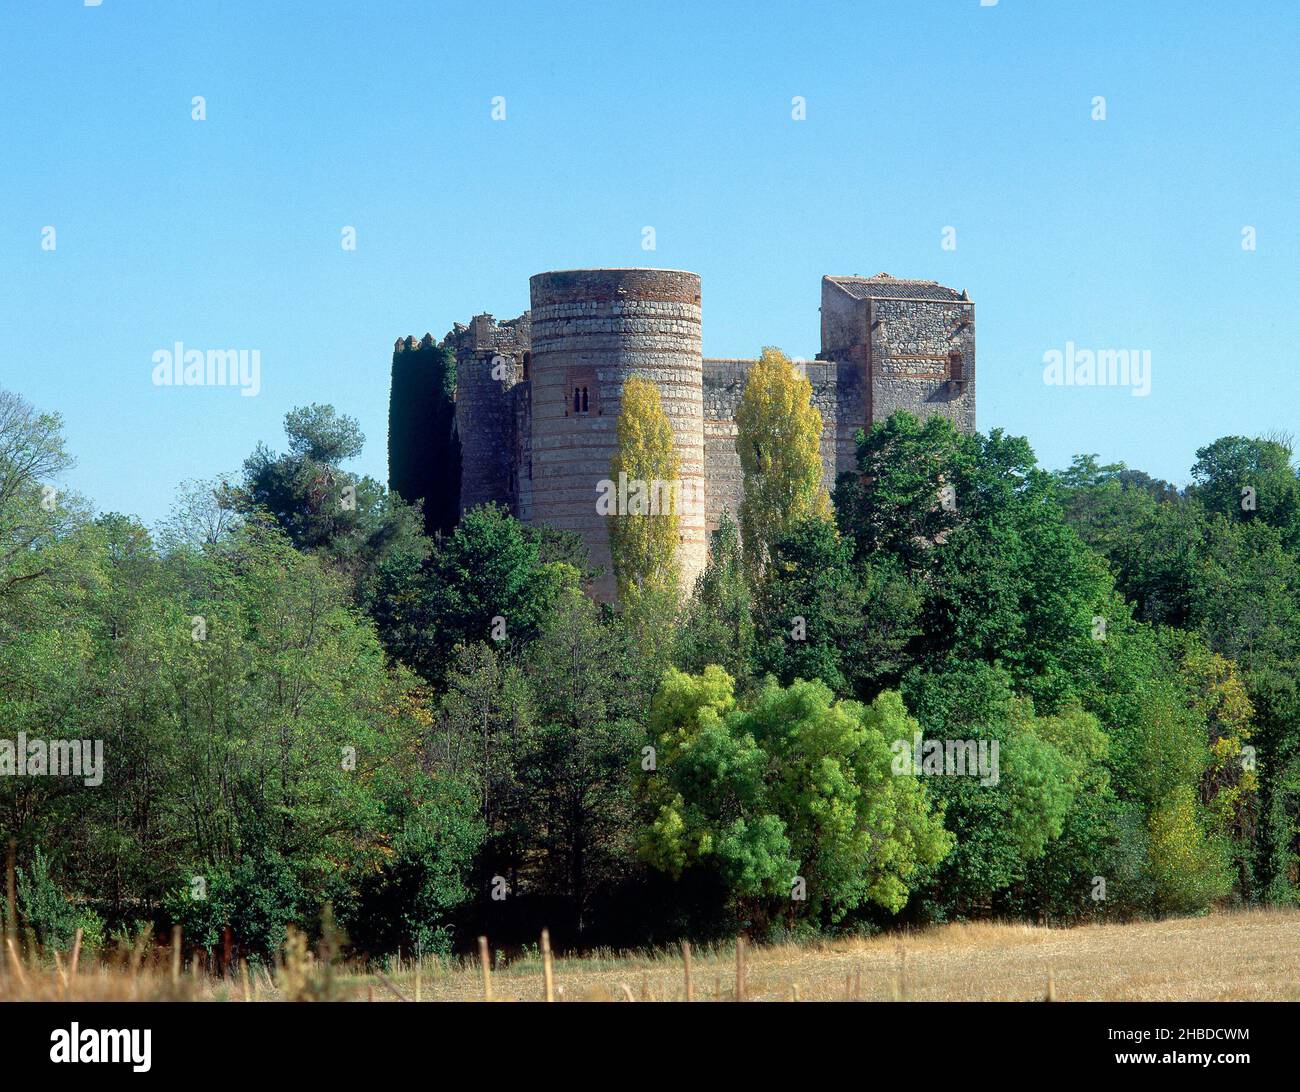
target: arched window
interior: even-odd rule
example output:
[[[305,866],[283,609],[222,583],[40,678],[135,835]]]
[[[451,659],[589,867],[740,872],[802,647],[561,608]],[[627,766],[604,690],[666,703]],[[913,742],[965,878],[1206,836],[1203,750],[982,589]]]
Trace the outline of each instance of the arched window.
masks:
[[[569,409],[568,394],[565,395],[565,415],[583,416],[600,415],[600,384],[594,368],[578,366],[567,368],[563,390],[572,392],[572,410]]]
[[[522,359],[523,367],[523,381],[529,381],[531,377],[531,351],[525,351]]]

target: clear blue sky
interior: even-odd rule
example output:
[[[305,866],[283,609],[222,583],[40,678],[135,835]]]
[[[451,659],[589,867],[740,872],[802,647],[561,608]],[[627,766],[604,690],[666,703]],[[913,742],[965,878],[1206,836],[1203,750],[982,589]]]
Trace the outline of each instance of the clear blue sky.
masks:
[[[481,311],[512,317],[527,306],[527,276],[550,268],[659,264],[702,274],[706,356],[750,356],[769,343],[806,357],[818,351],[819,278],[826,273],[927,277],[968,290],[977,304],[978,425],[1027,435],[1048,467],[1090,450],[1182,483],[1198,447],[1221,435],[1298,428],[1300,6],[1295,3],[1093,2],[945,0],[834,5],[686,3],[185,2],[181,0],[2,0],[0,17],[0,383],[61,414],[78,464],[68,483],[104,508],[162,517],[180,480],[236,470],[259,438],[282,447],[281,418],[292,405],[324,400],[359,418],[369,441],[357,468],[384,479],[388,372],[394,338],[445,330]],[[151,354],[179,340],[192,347],[261,349],[262,392],[153,386]],[[1152,393],[1044,386],[1043,353],[1065,346],[1151,349]],[[359,232],[355,253],[339,246],[345,224]],[[194,95],[206,97],[207,121],[190,120]],[[791,121],[794,95],[807,99],[807,121]],[[41,250],[43,226],[57,228],[57,250]],[[1107,120],[1091,120],[1093,96],[1105,96]],[[940,248],[943,227],[957,228],[957,250]],[[657,251],[640,249],[645,225],[656,228]],[[1258,250],[1241,249],[1245,225],[1256,227]],[[506,97],[506,121],[489,116],[496,95]]]

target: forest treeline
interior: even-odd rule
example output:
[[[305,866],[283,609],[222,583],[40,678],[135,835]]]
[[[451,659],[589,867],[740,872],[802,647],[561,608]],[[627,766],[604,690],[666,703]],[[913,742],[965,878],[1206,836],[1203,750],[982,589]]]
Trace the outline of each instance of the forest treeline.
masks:
[[[291,923],[313,930],[327,904],[356,954],[452,949],[483,931],[502,941],[531,939],[546,924],[561,946],[658,943],[681,937],[796,935],[998,915],[1059,922],[1201,911],[1217,903],[1295,903],[1300,885],[1300,487],[1288,439],[1225,437],[1199,450],[1185,490],[1087,454],[1059,473],[1040,468],[1027,441],[998,431],[964,436],[943,419],[894,415],[860,437],[857,473],[842,475],[827,504],[818,475],[815,420],[796,374],[774,353],[742,411],[742,458],[752,500],[716,531],[707,571],[681,595],[666,574],[673,525],[614,525],[621,608],[595,604],[580,542],[485,505],[433,538],[421,507],[344,468],[363,448],[356,422],[324,405],[289,412],[283,451],[259,445],[239,473],[186,487],[169,518],[154,529],[51,488],[70,464],[58,417],[0,391],[0,740],[103,740],[103,784],[29,771],[0,776],[0,838],[17,846],[16,900],[4,904],[6,926],[45,948],[64,948],[79,927],[91,946],[179,923],[190,946],[217,948],[227,931],[249,956],[274,952]],[[996,778],[900,767],[900,754],[926,740],[997,754]],[[664,464],[651,385],[630,402],[646,420],[620,422],[620,470]]]

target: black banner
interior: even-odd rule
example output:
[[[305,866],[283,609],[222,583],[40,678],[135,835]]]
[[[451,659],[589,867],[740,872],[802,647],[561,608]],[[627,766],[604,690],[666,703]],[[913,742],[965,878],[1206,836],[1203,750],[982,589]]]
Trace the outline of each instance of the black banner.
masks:
[[[73,1076],[82,1084],[108,1076],[143,1080],[222,1071],[271,1072],[305,1078],[381,1078],[384,1070],[469,1063],[513,1081],[637,1071],[675,1079],[689,1070],[813,1077],[827,1065],[848,1063],[866,1076],[878,1065],[905,1065],[922,1077],[938,1074],[1026,1077],[1104,1070],[1281,1070],[1296,1010],[1284,1004],[1223,1003],[835,1003],[835,1012],[804,1003],[724,1004],[699,1005],[519,1004],[394,1004],[300,1004],[15,1004],[0,1006],[5,1075]],[[862,1037],[844,1034],[854,1023]]]

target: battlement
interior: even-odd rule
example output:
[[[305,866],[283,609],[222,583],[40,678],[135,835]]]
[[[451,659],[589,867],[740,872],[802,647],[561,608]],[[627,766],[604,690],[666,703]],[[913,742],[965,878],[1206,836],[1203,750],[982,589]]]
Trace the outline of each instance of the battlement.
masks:
[[[426,349],[432,347],[436,344],[434,338],[427,332],[418,342],[413,336],[397,339],[394,346],[394,352],[413,351],[420,349]]]

